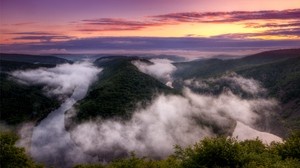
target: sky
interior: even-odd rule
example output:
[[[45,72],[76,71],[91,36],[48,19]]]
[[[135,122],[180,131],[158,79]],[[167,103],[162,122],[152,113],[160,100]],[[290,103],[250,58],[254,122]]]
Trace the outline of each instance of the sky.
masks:
[[[117,51],[122,52],[155,51],[174,52],[178,51],[191,53],[195,52],[226,51],[230,52],[241,51],[253,51],[276,48],[294,48],[300,45],[300,0],[279,0],[273,1],[263,0],[150,0],[45,0],[0,0],[0,48],[1,52],[57,53],[96,53]]]

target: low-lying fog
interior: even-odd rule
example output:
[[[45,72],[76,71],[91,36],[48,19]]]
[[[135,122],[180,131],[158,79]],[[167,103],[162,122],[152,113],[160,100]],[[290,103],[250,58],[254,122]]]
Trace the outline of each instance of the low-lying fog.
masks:
[[[238,137],[239,140],[260,138],[263,142],[268,143],[272,141],[281,141],[281,138],[274,135],[256,130],[256,122],[260,120],[260,115],[271,113],[278,105],[276,100],[271,99],[258,96],[253,96],[247,99],[233,93],[230,89],[217,96],[205,94],[200,94],[195,92],[190,88],[201,87],[207,87],[202,80],[192,79],[184,81],[183,95],[159,95],[146,107],[138,107],[130,120],[124,121],[108,119],[104,120],[100,118],[82,123],[76,126],[68,132],[65,130],[64,113],[71,108],[75,102],[83,98],[86,94],[90,85],[97,80],[97,77],[101,69],[88,62],[81,62],[73,64],[67,64],[59,65],[54,68],[42,68],[33,70],[21,71],[16,71],[11,74],[21,82],[28,85],[44,85],[44,91],[46,95],[53,96],[51,95],[59,96],[70,95],[59,108],[51,113],[34,128],[31,140],[30,154],[35,160],[40,161],[48,165],[69,167],[74,164],[78,163],[99,161],[108,161],[114,158],[125,155],[133,151],[139,156],[146,156],[154,158],[162,158],[167,156],[173,152],[174,145],[186,146],[194,143],[206,136],[216,136],[216,132],[215,128],[220,129],[229,136]],[[172,73],[176,71],[176,67],[172,63],[172,61],[164,59],[151,59],[152,64],[145,64],[138,61],[132,62],[141,72],[146,73],[156,78],[171,88],[173,83]],[[218,79],[225,78],[235,85],[242,89],[247,90],[250,94],[255,95],[265,91],[258,82],[252,79],[246,79],[240,76],[223,77]],[[64,162],[70,163],[65,166]]]

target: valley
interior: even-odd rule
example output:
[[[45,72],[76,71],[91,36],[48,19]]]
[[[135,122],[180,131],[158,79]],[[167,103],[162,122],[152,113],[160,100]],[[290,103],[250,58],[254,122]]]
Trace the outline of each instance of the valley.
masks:
[[[189,61],[183,58],[168,56],[154,57],[128,56],[124,55],[116,56],[108,56],[102,55],[88,61],[86,55],[82,61],[78,55],[74,62],[67,57],[23,55],[15,54],[1,54],[1,77],[0,81],[1,95],[1,129],[16,133],[20,138],[17,143],[26,149],[27,155],[32,157],[34,161],[48,166],[61,167],[71,167],[84,163],[94,164],[103,163],[120,164],[118,160],[130,163],[143,164],[150,164],[152,159],[162,165],[171,160],[172,164],[178,163],[179,155],[173,158],[174,145],[180,146],[181,155],[190,155],[186,150],[193,150],[191,144],[219,141],[231,145],[239,145],[244,149],[248,140],[263,145],[269,144],[273,141],[284,145],[295,132],[300,131],[300,97],[300,49],[288,49],[268,51],[234,59],[200,59]],[[11,136],[3,132],[0,137]],[[181,164],[173,167],[184,165],[187,160],[183,160]],[[140,158],[149,158],[150,162]]]

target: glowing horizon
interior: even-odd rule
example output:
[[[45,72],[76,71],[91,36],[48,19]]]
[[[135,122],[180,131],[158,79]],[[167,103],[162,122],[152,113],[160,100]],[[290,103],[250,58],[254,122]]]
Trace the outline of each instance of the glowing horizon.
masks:
[[[72,0],[61,1],[57,0],[49,1],[27,0],[29,1],[13,0],[3,0],[1,3],[0,11],[1,16],[0,41],[1,48],[9,46],[11,49],[15,45],[42,44],[95,38],[116,37],[150,37],[167,38],[178,37],[210,38],[208,39],[221,38],[235,40],[300,40],[300,4],[298,0],[290,0],[288,3],[283,0],[279,0],[275,2],[254,0],[250,2],[234,0],[209,0],[211,1],[177,0],[170,1],[164,0],[161,1],[157,0],[150,1],[126,0],[122,1],[112,0],[92,0],[88,3],[82,0],[70,1]]]

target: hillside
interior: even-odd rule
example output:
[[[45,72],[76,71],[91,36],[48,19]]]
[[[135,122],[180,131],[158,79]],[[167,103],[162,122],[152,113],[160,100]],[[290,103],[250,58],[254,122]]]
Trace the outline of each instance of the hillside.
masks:
[[[1,95],[0,108],[1,115],[0,119],[8,124],[18,124],[25,121],[35,121],[40,120],[47,116],[50,112],[59,106],[59,102],[54,99],[46,97],[42,92],[40,87],[37,87],[22,85],[10,79],[9,80],[9,75],[2,73],[0,75],[0,91]]]
[[[277,50],[264,52],[238,59],[230,60],[211,59],[181,63],[175,63],[178,69],[178,70],[174,75],[176,78],[175,86],[178,88],[182,87],[182,81],[188,79],[196,78],[197,79],[205,79],[219,77],[230,72],[234,72],[247,78],[252,78],[261,82],[262,86],[268,89],[268,96],[273,97],[279,100],[282,108],[279,111],[280,118],[285,124],[285,126],[291,130],[299,130],[300,114],[300,93],[299,89],[300,83],[300,49],[288,49],[286,50]],[[210,93],[217,94],[223,91],[223,87],[229,87],[225,84],[215,90],[212,92],[209,88]],[[232,90],[243,96],[247,95],[237,90]],[[207,92],[204,88],[199,92]]]
[[[0,63],[0,71],[3,72],[7,72],[17,70],[35,69],[37,68],[44,67],[51,68],[49,67],[54,67],[57,65],[53,64],[36,64],[24,62],[14,61],[1,60]]]
[[[275,50],[263,52],[238,59],[234,59],[224,60],[213,58],[214,59],[199,60],[187,62],[183,62],[175,63],[174,64],[179,70],[173,76],[185,79],[192,78],[205,78],[223,74],[224,72],[237,70],[250,67],[256,65],[264,64],[291,58],[300,57],[300,49],[287,49],[285,50]]]
[[[174,91],[157,80],[150,76],[139,71],[131,62],[133,60],[139,58],[125,57],[116,57],[112,58],[102,58],[95,61],[95,64],[100,67],[104,68],[103,72],[100,74],[100,78],[94,85],[91,89],[87,96],[83,100],[78,103],[77,107],[79,110],[77,116],[77,120],[84,120],[96,117],[108,118],[115,117],[129,118],[131,114],[136,107],[136,103],[140,102],[142,105],[146,103],[153,98],[156,93],[174,93]]]
[[[5,61],[23,62],[27,63],[38,64],[48,64],[53,65],[65,63],[70,63],[72,62],[62,58],[60,58],[53,56],[45,56],[37,55],[19,54],[14,54],[0,53],[0,62]]]
[[[281,110],[280,115],[283,119],[285,121],[285,125],[292,130],[296,129],[300,130],[300,69],[300,56],[298,57],[272,63],[261,65],[256,66],[236,71],[237,73],[242,75],[248,78],[252,78],[262,82],[263,86],[269,90],[269,95],[276,98],[281,102],[282,106]]]
[[[45,96],[42,92],[42,87],[36,86],[30,86],[21,84],[15,81],[15,79],[8,73],[14,70],[36,69],[42,67],[53,67],[56,65],[48,64],[35,64],[23,62],[15,61],[11,61],[1,60],[0,69],[0,92],[1,96],[0,109],[1,115],[0,119],[6,123],[13,125],[21,123],[25,121],[35,121],[40,120],[47,116],[50,112],[59,106],[59,102],[54,98],[49,98]]]

